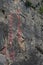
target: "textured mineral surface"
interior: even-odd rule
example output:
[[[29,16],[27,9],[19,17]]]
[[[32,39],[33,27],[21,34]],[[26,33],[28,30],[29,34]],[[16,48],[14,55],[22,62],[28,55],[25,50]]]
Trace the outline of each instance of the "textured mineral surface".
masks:
[[[0,65],[43,65],[43,0],[0,0]]]

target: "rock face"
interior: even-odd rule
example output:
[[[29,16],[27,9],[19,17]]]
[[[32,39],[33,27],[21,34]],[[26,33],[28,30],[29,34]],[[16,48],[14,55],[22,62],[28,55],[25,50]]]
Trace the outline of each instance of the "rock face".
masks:
[[[6,59],[4,55],[0,54],[0,65],[2,62],[2,65],[6,63]]]
[[[24,2],[28,1],[28,2],[32,4],[32,6],[36,7],[37,6],[41,4],[41,0],[25,0]]]
[[[29,1],[34,5],[36,5],[42,1],[40,0],[32,0],[34,1],[30,0],[26,0]]]
[[[0,23],[0,51],[1,51],[4,45],[5,41],[5,37],[9,36],[8,35],[8,30],[6,29],[8,28],[7,25],[5,23],[1,22]],[[6,28],[6,27],[7,27],[7,28]]]
[[[2,2],[0,2],[1,6],[0,4],[0,10],[2,7]]]
[[[0,13],[0,54],[1,52],[0,57],[0,61],[3,65],[4,64],[6,63],[4,62],[8,62],[8,64],[13,65],[27,65],[25,64],[30,65],[43,65],[43,14],[40,14],[39,11],[40,6],[42,6],[41,1],[42,0],[5,0],[7,1],[3,0],[3,2],[0,0],[1,5],[0,6],[0,10],[1,8]],[[5,55],[4,56],[2,52],[4,45],[5,43],[6,45],[5,41],[6,39],[7,40],[7,44],[6,48],[7,46],[7,50],[8,54],[7,52],[8,56],[12,50],[13,51],[14,49],[14,57],[13,55],[14,59],[13,62],[10,58],[10,55],[8,59],[7,55],[6,58],[4,57]],[[9,31],[12,35],[12,31],[13,33],[12,37],[13,35],[13,41],[11,46],[9,43],[9,38],[8,40],[9,35],[8,37],[9,33]],[[12,26],[11,32],[9,29],[10,26]],[[9,25],[10,20],[11,21],[13,22],[11,23],[12,25]],[[10,19],[9,21],[9,15],[12,15]],[[11,55],[12,57],[13,52]],[[28,3],[29,4],[26,3],[27,1]],[[25,50],[22,49],[25,48]],[[31,6],[30,4],[31,2]],[[38,3],[38,7],[37,5]],[[4,15],[3,13],[4,11]],[[19,41],[18,39],[19,37]],[[7,57],[7,61],[6,60]]]

